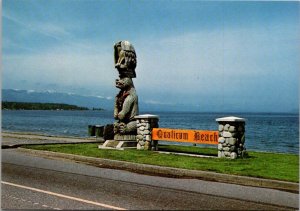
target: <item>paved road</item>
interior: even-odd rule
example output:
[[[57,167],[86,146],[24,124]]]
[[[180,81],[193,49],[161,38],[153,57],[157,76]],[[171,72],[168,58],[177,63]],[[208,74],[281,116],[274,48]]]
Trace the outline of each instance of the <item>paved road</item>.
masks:
[[[166,178],[136,174],[124,171],[101,168],[76,163],[62,160],[54,160],[31,156],[21,153],[16,149],[7,149],[2,151],[2,209],[81,209],[98,209],[169,209],[176,209],[181,210],[192,209],[235,210],[233,209],[250,210],[290,210],[285,206],[270,205],[270,203],[280,204],[280,200],[285,201],[291,200],[290,207],[299,207],[294,199],[298,199],[298,194],[294,194],[275,190],[253,188],[234,185],[216,183],[191,179],[182,179]],[[260,198],[269,197],[269,201],[264,199],[262,204]],[[251,201],[246,199],[252,193]]]
[[[84,138],[76,137],[64,137],[50,136],[38,134],[31,134],[12,132],[1,132],[2,138],[1,142],[2,148],[11,148],[16,147],[27,144],[51,144],[80,143],[85,143],[104,142],[103,138],[99,137],[98,138],[94,137],[88,137]]]

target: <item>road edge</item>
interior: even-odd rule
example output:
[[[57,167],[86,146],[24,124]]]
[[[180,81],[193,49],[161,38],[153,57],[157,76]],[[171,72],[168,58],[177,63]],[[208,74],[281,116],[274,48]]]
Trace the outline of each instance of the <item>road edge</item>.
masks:
[[[124,161],[113,160],[101,158],[90,157],[78,155],[55,152],[29,149],[21,148],[16,149],[22,152],[27,153],[38,156],[54,158],[62,159],[66,159],[74,161],[92,165],[104,168],[111,168],[125,170],[146,174],[180,178],[187,178],[187,177],[211,181],[235,184],[247,186],[276,189],[279,190],[296,193],[299,193],[299,184],[291,182],[259,178],[243,176],[231,175],[205,171],[195,170],[190,170],[177,168],[157,166],[153,165],[145,164],[141,164]]]

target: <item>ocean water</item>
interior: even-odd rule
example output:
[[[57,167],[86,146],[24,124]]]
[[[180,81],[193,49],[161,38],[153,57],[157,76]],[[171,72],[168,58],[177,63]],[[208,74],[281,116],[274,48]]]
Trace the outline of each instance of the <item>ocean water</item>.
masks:
[[[299,114],[277,113],[237,113],[233,114],[219,113],[174,112],[144,112],[140,114],[148,113],[155,114],[160,116],[159,122],[159,126],[164,128],[210,130],[218,130],[218,124],[214,119],[227,116],[236,116],[246,118],[246,146],[247,150],[278,152],[299,154]],[[55,135],[87,137],[88,125],[103,125],[113,123],[113,111],[35,111],[21,110],[17,111],[7,110],[2,110],[2,130],[8,131],[30,132],[51,135]]]

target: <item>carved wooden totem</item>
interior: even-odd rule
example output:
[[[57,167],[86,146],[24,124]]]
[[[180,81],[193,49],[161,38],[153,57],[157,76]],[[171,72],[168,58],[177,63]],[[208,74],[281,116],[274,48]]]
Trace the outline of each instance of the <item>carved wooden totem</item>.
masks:
[[[115,96],[114,115],[115,120],[114,127],[115,140],[121,137],[132,137],[130,138],[123,138],[126,139],[134,139],[134,137],[127,135],[136,135],[137,130],[136,121],[133,117],[139,114],[138,103],[138,98],[132,79],[136,77],[135,67],[137,63],[135,50],[132,44],[127,41],[119,41],[114,46],[114,51],[115,67],[119,73],[119,79],[116,79],[116,87],[120,89],[119,93]]]

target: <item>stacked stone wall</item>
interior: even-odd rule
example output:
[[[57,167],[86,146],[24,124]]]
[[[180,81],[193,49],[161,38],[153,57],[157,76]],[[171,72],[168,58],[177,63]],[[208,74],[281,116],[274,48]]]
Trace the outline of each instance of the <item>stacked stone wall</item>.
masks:
[[[245,145],[245,122],[241,121],[242,122],[221,122],[223,121],[219,122],[219,126],[218,131],[219,129],[218,150],[218,157],[223,158],[221,157],[226,157],[230,158],[235,159],[239,157],[245,157],[247,153],[246,150],[244,143]]]
[[[158,117],[154,115],[141,115],[135,117],[137,122],[137,134],[136,138],[137,142],[137,149],[140,150],[157,150],[157,141],[153,141],[152,138],[152,130],[153,128],[157,128],[159,127],[158,122]]]

